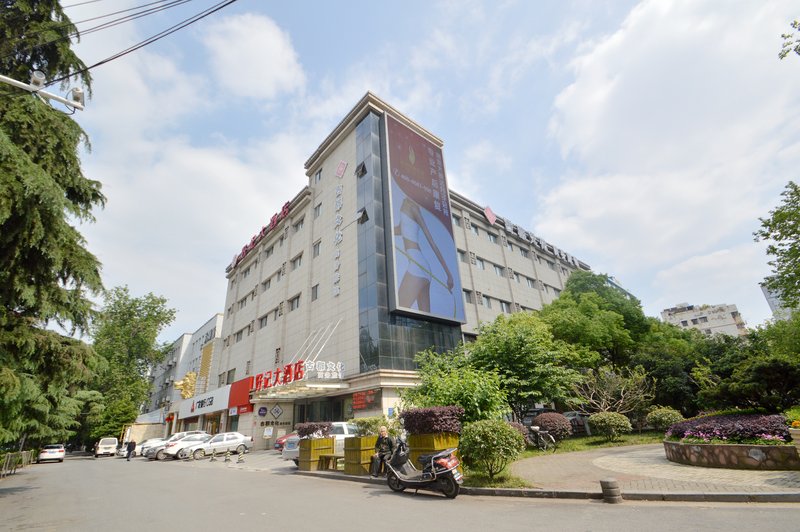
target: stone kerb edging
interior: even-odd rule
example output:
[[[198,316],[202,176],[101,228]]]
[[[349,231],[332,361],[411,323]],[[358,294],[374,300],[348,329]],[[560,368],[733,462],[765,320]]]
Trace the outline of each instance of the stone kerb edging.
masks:
[[[687,465],[718,468],[760,470],[800,470],[800,456],[795,446],[781,445],[709,444],[687,444],[671,441],[663,441],[666,457],[670,461]]]

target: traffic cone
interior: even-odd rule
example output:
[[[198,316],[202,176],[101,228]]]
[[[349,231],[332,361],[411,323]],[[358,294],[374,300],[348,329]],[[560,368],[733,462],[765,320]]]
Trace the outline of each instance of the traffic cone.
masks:
[[[216,449],[212,450],[212,455],[210,459],[211,462],[216,461],[217,461],[216,454]]]
[[[227,450],[225,454],[225,457],[224,462],[229,462],[231,461],[230,456],[230,450]]]
[[[240,453],[239,452],[236,463],[244,463],[244,452]]]

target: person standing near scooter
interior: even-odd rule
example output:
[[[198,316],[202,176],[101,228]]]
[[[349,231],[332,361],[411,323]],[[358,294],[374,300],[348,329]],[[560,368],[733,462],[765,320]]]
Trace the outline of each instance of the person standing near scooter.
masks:
[[[375,445],[375,453],[372,457],[370,471],[372,477],[378,477],[382,470],[384,462],[390,460],[396,446],[396,443],[393,437],[388,434],[388,430],[386,426],[380,426],[379,435]]]

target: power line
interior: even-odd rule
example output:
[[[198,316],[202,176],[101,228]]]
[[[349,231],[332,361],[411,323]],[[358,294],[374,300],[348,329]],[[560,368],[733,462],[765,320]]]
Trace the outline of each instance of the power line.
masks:
[[[225,0],[185,20],[134,45],[92,65],[56,79],[50,81],[44,86],[49,86],[69,78],[75,76],[112,61],[155,42],[200,20],[236,2],[238,0]]]

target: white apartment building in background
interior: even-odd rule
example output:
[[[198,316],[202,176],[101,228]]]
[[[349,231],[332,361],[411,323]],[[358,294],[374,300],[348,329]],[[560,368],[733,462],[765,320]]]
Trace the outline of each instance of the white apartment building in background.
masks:
[[[716,305],[690,305],[686,303],[680,303],[674,307],[661,311],[662,321],[684,328],[691,328],[699,330],[707,335],[722,334],[733,336],[742,336],[747,334],[746,325],[735,305],[720,304]]]
[[[237,430],[254,438],[256,450],[265,448],[299,422],[338,420],[393,413],[399,404],[399,390],[417,384],[414,356],[424,349],[448,350],[476,336],[480,323],[494,320],[499,314],[538,309],[558,297],[572,271],[590,269],[588,265],[509,220],[447,188],[441,140],[371,93],[366,94],[318,147],[305,164],[308,184],[267,219],[224,272],[228,280],[218,355],[215,349],[205,390],[182,402],[172,396],[167,415],[171,429]]]
[[[785,320],[791,318],[793,312],[791,308],[785,307],[779,295],[771,291],[763,284],[760,285],[763,294],[768,303],[774,319],[779,320]]]

